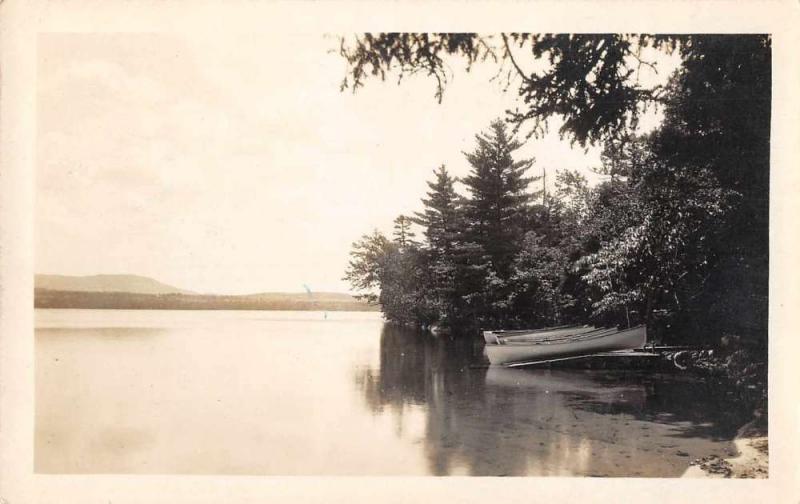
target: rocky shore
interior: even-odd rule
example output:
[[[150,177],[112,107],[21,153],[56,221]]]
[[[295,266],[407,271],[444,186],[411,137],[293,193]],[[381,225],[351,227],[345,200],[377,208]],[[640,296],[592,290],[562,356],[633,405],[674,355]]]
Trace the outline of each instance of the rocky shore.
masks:
[[[693,460],[682,477],[687,478],[768,478],[769,470],[768,439],[766,432],[766,426],[758,425],[762,420],[758,418],[742,427],[733,442],[738,453],[725,459],[715,454]]]
[[[693,460],[683,477],[688,478],[767,478],[769,470],[767,396],[767,362],[761,357],[764,353],[751,350],[740,350],[729,352],[705,351],[678,352],[666,357],[671,359],[678,368],[696,372],[710,379],[719,378],[729,380],[733,390],[743,407],[753,410],[753,419],[738,430],[733,442],[736,449],[736,454],[712,454]]]

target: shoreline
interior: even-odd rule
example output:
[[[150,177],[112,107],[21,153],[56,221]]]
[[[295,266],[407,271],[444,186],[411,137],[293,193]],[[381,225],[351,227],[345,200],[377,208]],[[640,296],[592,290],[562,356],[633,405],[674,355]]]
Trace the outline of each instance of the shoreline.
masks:
[[[34,308],[47,309],[133,310],[233,310],[256,311],[349,311],[378,312],[380,307],[357,299],[347,294],[335,293],[262,293],[242,295],[187,294],[181,293],[153,294],[107,291],[63,291],[39,288],[34,288]]]
[[[694,460],[680,478],[709,479],[736,478],[757,479],[765,479],[769,477],[769,461],[768,438],[766,427],[761,425],[765,421],[756,413],[756,418],[740,428],[732,441],[738,454],[730,457],[723,458],[713,454]]]

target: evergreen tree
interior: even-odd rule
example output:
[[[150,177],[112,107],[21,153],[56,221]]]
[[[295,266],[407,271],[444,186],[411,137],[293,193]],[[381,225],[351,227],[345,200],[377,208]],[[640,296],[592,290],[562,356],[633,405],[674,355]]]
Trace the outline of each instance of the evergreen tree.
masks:
[[[508,313],[506,283],[510,276],[514,257],[519,251],[526,230],[532,200],[540,195],[528,193],[528,185],[537,178],[525,176],[525,172],[532,166],[533,160],[514,160],[513,153],[522,146],[509,132],[505,123],[499,119],[491,124],[489,132],[476,136],[477,146],[473,152],[464,154],[472,168],[469,175],[462,180],[471,196],[463,202],[465,225],[463,242],[475,245],[470,248],[470,257],[463,257],[473,272],[483,271],[487,274],[482,294],[489,319],[502,321]],[[479,292],[466,292],[474,297]],[[480,258],[485,258],[489,262],[481,263]]]
[[[426,240],[432,253],[437,256],[449,252],[457,239],[459,231],[459,198],[454,186],[456,180],[448,174],[447,168],[443,165],[434,171],[435,180],[427,183],[430,189],[427,193],[427,198],[421,199],[425,209],[421,212],[416,212],[413,221],[423,227]]]
[[[476,135],[477,147],[473,153],[467,153],[466,157],[472,168],[471,172],[463,181],[471,197],[465,201],[464,210],[467,226],[468,239],[482,246],[490,258],[492,267],[500,278],[508,278],[510,266],[524,234],[530,204],[539,194],[528,193],[529,184],[540,177],[528,177],[524,174],[533,164],[533,160],[513,160],[513,152],[521,147],[521,143],[511,136],[505,123],[500,119],[492,123],[488,134]]]
[[[426,264],[428,273],[427,298],[430,306],[435,308],[439,324],[449,328],[457,324],[462,303],[457,288],[457,269],[455,252],[460,231],[459,197],[454,188],[455,181],[443,165],[434,171],[435,180],[427,183],[430,189],[422,202],[425,209],[421,212],[416,212],[413,221],[423,228],[427,244]]]
[[[415,233],[410,229],[413,222],[411,219],[403,215],[399,215],[394,221],[394,228],[393,237],[395,242],[403,249],[417,244],[414,241]]]

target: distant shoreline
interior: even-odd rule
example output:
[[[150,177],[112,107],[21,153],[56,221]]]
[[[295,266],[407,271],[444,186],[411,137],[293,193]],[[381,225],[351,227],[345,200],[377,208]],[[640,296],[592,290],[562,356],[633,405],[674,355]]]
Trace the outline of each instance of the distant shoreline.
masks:
[[[100,292],[66,291],[37,288],[34,293],[34,308],[51,309],[117,309],[140,310],[228,310],[279,311],[379,311],[379,307],[345,294],[318,293],[307,294],[271,293],[248,295],[159,294],[144,294],[124,292]]]

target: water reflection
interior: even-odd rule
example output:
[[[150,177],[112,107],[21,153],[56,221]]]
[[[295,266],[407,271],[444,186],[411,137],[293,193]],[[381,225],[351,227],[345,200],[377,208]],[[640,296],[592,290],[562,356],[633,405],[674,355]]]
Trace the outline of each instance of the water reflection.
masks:
[[[546,475],[679,476],[694,457],[726,453],[737,422],[735,409],[719,385],[650,374],[486,368],[482,341],[438,338],[386,326],[377,314],[288,312],[248,313],[89,310],[37,311],[36,368],[35,471],[41,473],[242,474],[275,475]]]
[[[471,373],[463,372],[476,363],[481,347],[469,341],[438,338],[389,325],[385,325],[381,331],[379,369],[362,368],[357,371],[356,381],[363,389],[367,403],[374,411],[382,411],[385,406],[402,413],[404,406],[411,404],[426,404],[442,397],[446,389],[451,396],[463,387],[484,387],[483,368]]]
[[[679,476],[693,457],[730,452],[733,420],[722,412],[731,409],[714,389],[667,377],[633,373],[486,368],[480,342],[433,337],[386,325],[381,334],[378,368],[360,367],[356,373],[356,385],[361,389],[367,408],[375,415],[393,415],[397,422],[396,436],[403,438],[405,412],[410,408],[423,408],[425,415],[423,447],[430,474],[513,475],[675,476]]]

